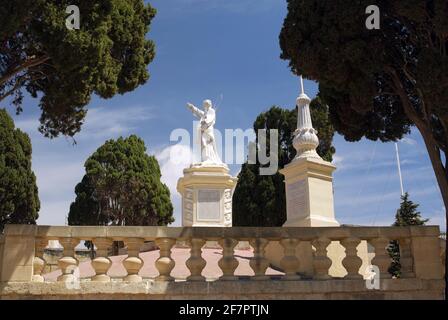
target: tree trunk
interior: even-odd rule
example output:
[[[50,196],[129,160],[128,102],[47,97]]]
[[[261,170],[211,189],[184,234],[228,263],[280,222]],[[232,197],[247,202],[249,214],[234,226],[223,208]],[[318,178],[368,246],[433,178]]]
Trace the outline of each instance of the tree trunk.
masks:
[[[435,139],[429,122],[431,118],[431,114],[427,114],[422,118],[420,114],[415,110],[409,99],[408,93],[404,88],[397,71],[392,68],[388,68],[389,74],[392,80],[392,86],[400,97],[406,116],[416,125],[422,136],[426,146],[431,162],[439,187],[445,207],[445,223],[448,228],[448,173],[447,168],[443,165],[440,150]],[[445,256],[445,299],[448,299],[448,260]],[[444,150],[445,160],[448,155]],[[426,100],[421,96],[422,101]],[[415,84],[415,79],[408,79],[414,81]],[[446,245],[448,245],[448,241],[446,240]]]
[[[36,56],[29,57],[29,59],[25,61],[23,61],[19,64],[8,70],[3,74],[0,75],[0,85],[4,84],[15,76],[21,72],[26,70],[27,69],[37,66],[45,62],[51,58],[43,54],[43,56],[39,57],[34,57]]]
[[[441,193],[445,208],[445,223],[448,228],[448,174],[447,169],[443,165],[439,150],[433,141],[433,137],[428,131],[423,128],[419,129],[425,142],[425,143],[436,177]],[[448,256],[446,253],[448,246],[448,241],[446,237],[445,242],[445,299],[448,299]],[[448,154],[444,154],[447,160]]]

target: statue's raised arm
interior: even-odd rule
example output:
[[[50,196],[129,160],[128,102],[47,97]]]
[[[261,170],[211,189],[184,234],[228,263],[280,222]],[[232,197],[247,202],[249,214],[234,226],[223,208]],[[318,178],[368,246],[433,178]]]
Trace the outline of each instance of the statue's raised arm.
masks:
[[[214,126],[216,119],[215,111],[213,108],[211,100],[203,100],[203,110],[201,110],[190,103],[187,103],[187,108],[200,120],[198,127],[200,135],[201,151],[201,163],[214,164],[222,165],[222,162],[219,156],[217,151],[214,133]]]
[[[196,107],[192,104],[191,103],[187,103],[187,108],[189,108],[192,113],[197,117],[200,119],[204,116],[204,111],[203,111]]]

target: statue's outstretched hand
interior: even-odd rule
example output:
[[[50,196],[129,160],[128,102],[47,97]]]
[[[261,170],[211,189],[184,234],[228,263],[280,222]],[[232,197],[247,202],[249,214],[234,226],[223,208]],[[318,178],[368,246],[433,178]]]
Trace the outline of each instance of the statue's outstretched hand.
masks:
[[[190,103],[187,103],[187,107],[191,110],[195,109],[194,108],[194,105]]]

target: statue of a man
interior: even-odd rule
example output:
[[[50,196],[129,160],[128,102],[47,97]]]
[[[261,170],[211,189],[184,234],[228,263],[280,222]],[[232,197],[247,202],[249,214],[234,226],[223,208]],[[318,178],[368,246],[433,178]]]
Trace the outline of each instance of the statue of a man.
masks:
[[[213,108],[211,100],[203,100],[203,110],[199,109],[192,104],[187,102],[187,106],[192,112],[199,120],[200,122],[199,126],[201,142],[201,163],[203,164],[222,165],[222,162],[218,155],[216,145],[214,133],[214,126],[216,119],[215,109]]]

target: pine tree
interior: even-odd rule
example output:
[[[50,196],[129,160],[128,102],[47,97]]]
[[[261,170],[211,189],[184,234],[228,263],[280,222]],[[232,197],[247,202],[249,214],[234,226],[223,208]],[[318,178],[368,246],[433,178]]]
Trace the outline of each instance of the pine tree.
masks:
[[[286,220],[286,204],[284,176],[278,172],[273,175],[263,176],[259,174],[259,170],[262,165],[257,160],[256,164],[244,163],[238,176],[238,181],[233,198],[233,226],[252,226],[267,227],[282,226]],[[287,164],[295,157],[296,152],[293,146],[293,134],[297,126],[297,108],[291,109],[285,109],[275,106],[257,116],[254,125],[254,129],[257,134],[259,129],[278,129],[278,164],[280,170]],[[318,132],[320,143],[317,149],[318,154],[327,161],[331,161],[335,150],[332,144],[334,130],[329,121],[328,108],[318,95],[310,104],[311,115],[314,127]],[[269,153],[269,134],[267,134],[267,153]]]
[[[154,156],[147,155],[143,140],[134,135],[125,139],[109,140],[87,159],[85,165],[86,173],[82,180],[75,188],[76,200],[71,204],[68,219],[70,225],[166,225],[173,222],[173,209],[170,198],[170,193],[168,187],[160,181],[161,175],[159,164]]]
[[[4,225],[9,223],[20,224],[35,224],[38,217],[38,212],[40,208],[40,204],[38,196],[38,189],[36,183],[36,178],[31,168],[31,159],[32,149],[30,140],[27,134],[15,128],[13,120],[4,109],[0,109],[0,233],[3,229]]]
[[[401,204],[395,216],[395,221],[393,226],[414,226],[423,225],[430,219],[421,219],[421,213],[416,209],[420,206],[412,202],[409,198],[409,194],[406,192],[401,198]],[[392,240],[388,248],[388,251],[392,261],[391,265],[389,269],[389,273],[396,277],[400,277],[400,273],[401,268],[400,261],[400,253],[398,241]]]
[[[150,76],[148,66],[155,56],[155,44],[147,35],[156,10],[142,0],[103,0],[99,1],[71,0],[1,0],[0,5],[0,37],[1,41],[0,58],[0,102],[10,102],[19,114],[23,108],[23,99],[27,93],[40,101],[34,104],[41,109],[40,130],[45,136],[53,138],[62,135],[72,136],[80,131],[87,112],[87,108],[92,96],[98,96],[105,99],[132,91],[147,82]],[[77,5],[80,13],[80,29],[72,30],[66,27],[66,10],[69,5]]]

